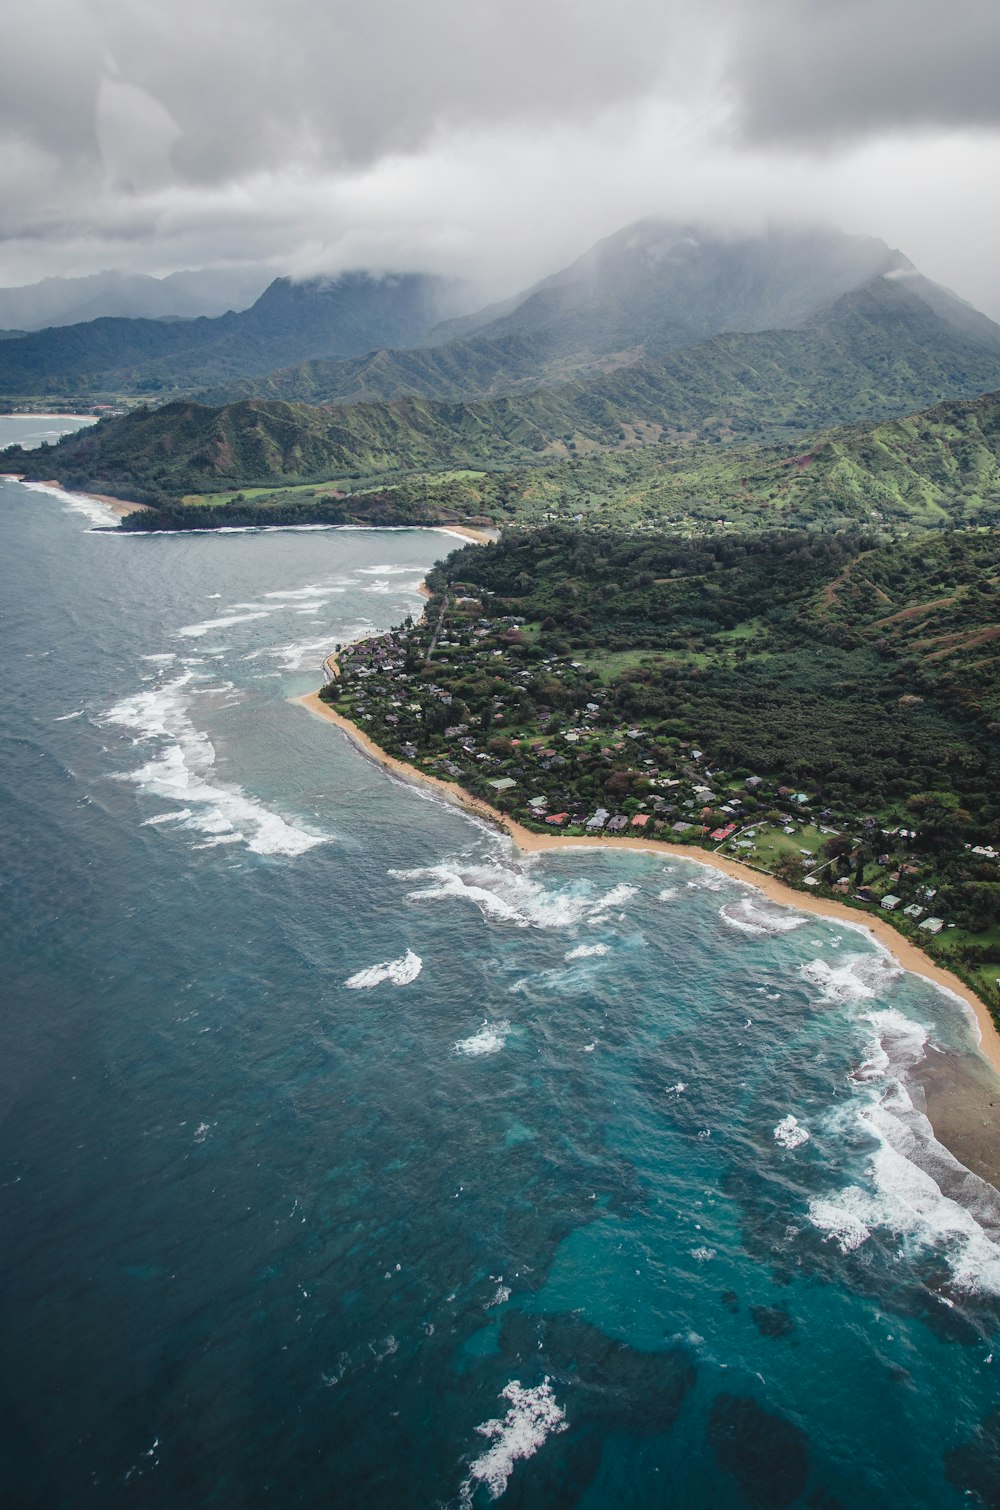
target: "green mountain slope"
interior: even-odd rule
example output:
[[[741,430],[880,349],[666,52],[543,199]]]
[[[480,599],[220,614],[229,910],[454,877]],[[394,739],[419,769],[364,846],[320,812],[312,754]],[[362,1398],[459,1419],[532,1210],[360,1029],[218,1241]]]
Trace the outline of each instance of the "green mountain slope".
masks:
[[[7,452],[5,466],[37,477],[58,476],[65,484],[160,502],[239,488],[478,466],[509,469],[527,461],[556,463],[549,498],[579,488],[570,469],[561,490],[557,464],[574,455],[589,472],[586,480],[599,503],[635,489],[635,470],[621,478],[615,454],[644,447],[639,491],[659,514],[683,510],[686,499],[707,501],[721,513],[776,508],[856,515],[872,509],[933,524],[961,504],[992,506],[995,498],[996,396],[890,428],[828,437],[808,449],[797,443],[798,464],[788,467],[789,451],[723,446],[676,449],[676,442],[770,435],[794,436],[828,427],[836,419],[896,411],[1000,380],[1000,369],[984,351],[970,352],[931,312],[915,310],[907,290],[889,284],[848,298],[824,327],[721,338],[658,365],[641,363],[592,380],[470,403],[438,403],[416,398],[332,408],[254,399],[216,409],[185,402],[104,421],[39,452]]]
[[[529,338],[509,337],[502,341],[467,340],[408,352],[380,352],[350,363],[317,362],[240,385],[289,402],[350,404],[423,398],[448,405],[458,402],[485,416],[483,404],[501,396],[513,402],[523,421],[540,433],[529,444],[534,451],[568,442],[604,445],[619,438],[622,427],[641,423],[645,439],[701,435],[717,438],[812,431],[831,424],[867,420],[913,411],[945,398],[976,394],[1000,386],[1000,347],[980,332],[972,336],[935,312],[904,283],[882,279],[843,298],[810,325],[796,329],[723,335],[662,358],[615,365],[540,390],[535,347]],[[450,437],[442,431],[442,460],[455,459]],[[465,451],[463,461],[482,460],[495,453]]]

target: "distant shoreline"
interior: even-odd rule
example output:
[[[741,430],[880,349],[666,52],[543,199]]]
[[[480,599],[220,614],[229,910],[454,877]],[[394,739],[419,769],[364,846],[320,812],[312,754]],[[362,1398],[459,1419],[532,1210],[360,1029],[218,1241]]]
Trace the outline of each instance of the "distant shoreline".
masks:
[[[146,508],[146,505],[109,496],[68,488],[57,479],[48,479],[44,480],[28,479],[34,485],[45,488],[55,489],[67,495],[101,503],[118,515],[123,517]],[[25,474],[9,473],[0,473],[0,479],[19,481],[25,481]]]
[[[970,1009],[980,1032],[979,1053],[996,1075],[1000,1076],[1000,1035],[986,1006],[958,976],[934,962],[918,947],[878,917],[858,913],[832,899],[814,897],[787,886],[776,878],[736,861],[690,846],[654,839],[567,836],[535,833],[483,800],[469,794],[456,784],[426,773],[388,754],[354,723],[321,700],[318,691],[292,699],[312,713],[336,725],[367,756],[408,783],[428,786],[449,802],[506,833],[520,850],[528,853],[575,848],[598,848],[655,854],[705,865],[757,889],[778,904],[866,931],[906,970],[921,976],[956,997]]]

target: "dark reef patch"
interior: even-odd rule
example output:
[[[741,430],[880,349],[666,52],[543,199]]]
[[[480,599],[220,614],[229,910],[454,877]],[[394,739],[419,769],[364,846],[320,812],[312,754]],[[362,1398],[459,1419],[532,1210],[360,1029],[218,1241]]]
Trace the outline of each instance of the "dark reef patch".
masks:
[[[808,1476],[808,1439],[801,1429],[785,1419],[765,1410],[752,1398],[722,1393],[714,1402],[709,1418],[708,1437],[719,1466],[735,1477],[750,1505],[766,1510],[779,1510],[790,1505],[804,1493]]]

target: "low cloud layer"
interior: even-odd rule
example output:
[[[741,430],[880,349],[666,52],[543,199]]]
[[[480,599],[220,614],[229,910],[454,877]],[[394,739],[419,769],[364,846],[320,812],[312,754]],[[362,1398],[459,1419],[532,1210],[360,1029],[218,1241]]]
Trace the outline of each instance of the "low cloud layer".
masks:
[[[152,272],[245,260],[303,274],[351,266],[414,267],[470,274],[494,291],[518,286],[572,257],[598,236],[647,213],[749,224],[764,218],[826,219],[900,244],[926,271],[1000,316],[993,252],[1000,223],[992,191],[1000,164],[1000,94],[993,83],[1000,49],[1000,10],[982,0],[963,0],[946,12],[918,0],[712,0],[697,7],[671,0],[623,0],[614,8],[584,0],[427,0],[346,0],[324,7],[298,0],[13,0],[3,19],[9,67],[0,99],[0,284],[117,266]]]

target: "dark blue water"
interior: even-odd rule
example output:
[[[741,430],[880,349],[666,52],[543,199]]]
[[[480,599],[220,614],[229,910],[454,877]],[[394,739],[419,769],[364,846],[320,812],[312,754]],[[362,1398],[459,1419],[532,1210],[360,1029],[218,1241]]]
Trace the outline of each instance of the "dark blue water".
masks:
[[[450,544],[434,532],[298,531],[115,538],[55,494],[0,484],[3,657],[3,972],[0,1175],[0,1503],[22,1506],[426,1506],[500,1503],[512,1506],[961,1506],[971,1487],[995,1504],[997,1435],[981,1429],[999,1404],[997,1205],[935,1144],[906,1071],[927,1054],[969,1050],[974,1034],[957,1003],[896,968],[861,935],[775,908],[748,889],[680,860],[579,850],[527,860],[463,816],[390,779],[288,698],[318,685],[321,657],[335,643],[415,612],[420,575]]]

